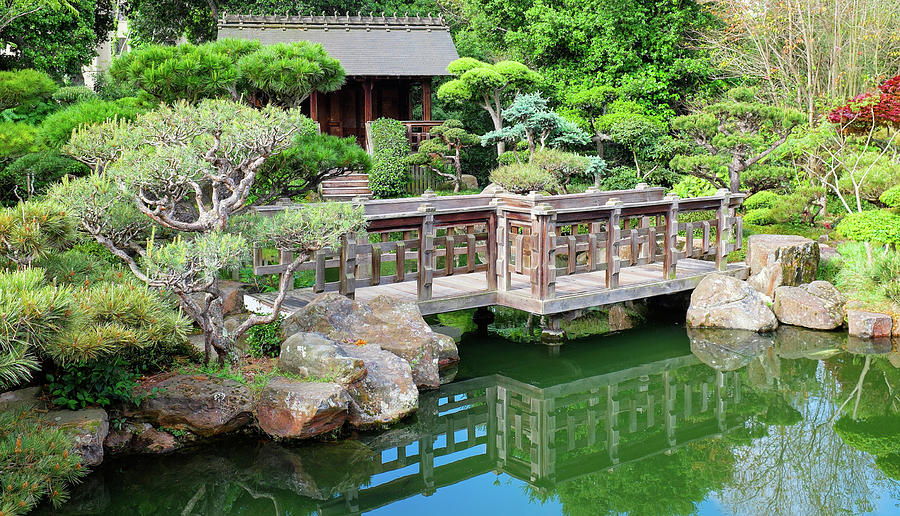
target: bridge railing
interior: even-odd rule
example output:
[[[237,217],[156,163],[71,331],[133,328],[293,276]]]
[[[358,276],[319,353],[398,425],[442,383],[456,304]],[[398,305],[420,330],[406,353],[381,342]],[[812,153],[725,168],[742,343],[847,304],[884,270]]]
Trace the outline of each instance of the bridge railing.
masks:
[[[421,197],[357,202],[363,207],[368,224],[366,233],[343,235],[341,247],[321,249],[312,262],[302,265],[299,270],[315,270],[314,292],[336,291],[351,296],[362,287],[415,281],[418,301],[434,299],[434,278],[477,272],[485,273],[483,291],[511,291],[513,274],[528,276],[531,297],[540,300],[554,298],[557,277],[605,270],[605,288],[618,288],[621,267],[661,262],[663,279],[674,279],[678,259],[713,257],[719,270],[724,270],[727,253],[741,247],[742,220],[732,214],[745,196],[721,190],[714,196],[685,199],[664,195],[664,189],[639,185],[637,189],[613,191],[590,190],[581,194],[550,196],[535,194],[525,196],[506,193],[439,197],[428,193]],[[253,263],[255,274],[282,274],[293,257],[289,252],[254,248]],[[679,214],[712,211],[716,215],[708,220],[678,221]],[[263,215],[301,206],[265,206],[256,208]]]
[[[658,196],[662,189],[647,189],[644,200],[634,198],[641,191],[603,192],[606,196],[583,200],[579,205],[569,196],[561,202],[557,198],[532,195],[517,198],[511,203],[509,197],[501,197],[503,202],[498,205],[498,246],[499,290],[510,290],[512,273],[530,276],[531,297],[542,300],[555,297],[556,278],[562,276],[588,272],[605,271],[605,288],[618,288],[621,267],[661,262],[663,279],[675,279],[677,260],[684,258],[714,257],[717,270],[725,270],[727,253],[742,247],[742,219],[732,215],[734,209],[741,204],[744,196],[721,190],[714,196],[684,199],[673,196]],[[678,214],[712,211],[716,214],[713,219],[688,222],[678,222]],[[735,242],[729,241],[733,234]]]

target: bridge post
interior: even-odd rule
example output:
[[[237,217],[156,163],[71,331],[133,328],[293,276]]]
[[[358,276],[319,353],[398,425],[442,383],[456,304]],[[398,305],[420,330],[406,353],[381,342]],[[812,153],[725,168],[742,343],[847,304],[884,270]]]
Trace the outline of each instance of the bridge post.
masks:
[[[664,279],[675,279],[676,275],[677,251],[676,247],[678,230],[678,216],[679,196],[672,194],[665,197],[664,199],[670,202],[665,217],[665,240],[663,270],[664,275]]]
[[[434,214],[436,209],[433,205],[427,204],[423,204],[419,206],[418,211],[424,214],[422,224],[419,233],[418,280],[417,285],[418,301],[424,301],[432,298],[433,273],[434,265],[434,240],[436,233],[434,221]]]
[[[621,207],[622,203],[616,198],[610,198],[605,205],[613,207],[609,215],[607,226],[607,239],[606,252],[607,256],[606,283],[607,288],[611,289],[618,288],[619,282],[620,256],[619,258],[619,244],[621,232],[620,226],[621,214]]]
[[[509,220],[501,204],[498,209],[496,228],[496,251],[497,255],[496,264],[498,270],[496,276],[498,291],[509,291],[511,283],[511,275],[509,270],[510,258],[509,231]]]
[[[498,263],[499,259],[498,234],[498,217],[496,211],[489,216],[487,221],[486,228],[487,235],[485,245],[486,249],[485,256],[487,268],[486,273],[487,290],[496,290],[498,287]],[[472,263],[474,266],[474,259]]]
[[[532,231],[532,247],[531,292],[532,296],[542,300],[554,297],[555,293],[556,271],[556,212],[550,205],[541,204],[533,207],[531,211]]]
[[[727,189],[719,189],[716,196],[721,196],[720,205],[717,211],[716,226],[716,252],[715,257],[716,269],[724,272],[727,268],[727,253],[725,248],[728,240],[727,234],[729,231],[730,224],[728,224],[730,204],[730,191]]]
[[[339,286],[339,290],[340,294],[353,298],[355,297],[356,279],[356,248],[357,236],[355,232],[343,234],[341,240],[341,249],[339,273],[340,273]]]

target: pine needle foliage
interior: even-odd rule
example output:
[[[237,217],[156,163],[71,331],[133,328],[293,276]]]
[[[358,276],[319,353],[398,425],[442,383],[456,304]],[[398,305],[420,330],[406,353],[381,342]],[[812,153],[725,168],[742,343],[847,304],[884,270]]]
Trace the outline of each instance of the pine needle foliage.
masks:
[[[0,515],[9,516],[27,514],[46,496],[56,508],[68,499],[67,486],[77,482],[88,472],[81,465],[81,457],[69,451],[73,445],[73,438],[61,428],[43,423],[35,413],[13,410],[0,412],[0,496]]]

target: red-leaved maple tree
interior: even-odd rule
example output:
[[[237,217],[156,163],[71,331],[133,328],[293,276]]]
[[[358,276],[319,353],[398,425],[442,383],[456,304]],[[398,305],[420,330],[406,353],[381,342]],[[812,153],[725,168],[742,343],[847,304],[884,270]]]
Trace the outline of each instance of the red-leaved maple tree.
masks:
[[[864,93],[853,98],[847,104],[834,109],[828,115],[828,120],[833,123],[841,125],[843,130],[847,132],[862,133],[868,132],[874,128],[887,127],[900,128],[900,74],[884,82],[877,91]]]

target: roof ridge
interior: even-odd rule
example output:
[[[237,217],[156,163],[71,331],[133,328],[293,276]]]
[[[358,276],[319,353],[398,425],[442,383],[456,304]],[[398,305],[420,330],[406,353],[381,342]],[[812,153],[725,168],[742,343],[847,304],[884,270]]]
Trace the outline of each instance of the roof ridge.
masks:
[[[401,17],[396,14],[388,16],[383,13],[379,16],[373,13],[364,16],[361,12],[354,15],[350,13],[327,15],[324,12],[320,15],[311,14],[280,15],[229,14],[225,13],[218,19],[218,27],[248,26],[253,27],[259,26],[292,27],[326,28],[330,27],[341,28],[358,27],[370,29],[375,28],[402,28],[406,29],[423,28],[429,29],[442,28],[447,29],[442,15],[433,16],[429,13],[426,17],[418,14],[411,16],[406,13]]]

